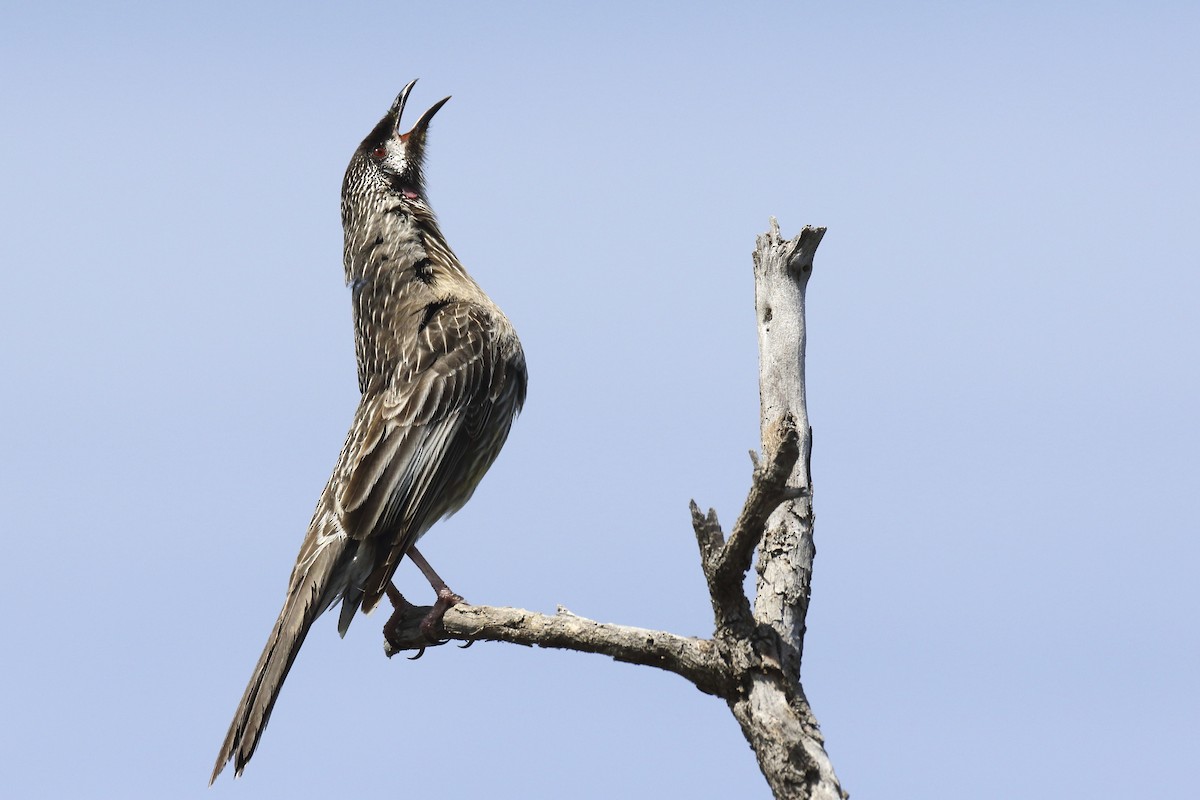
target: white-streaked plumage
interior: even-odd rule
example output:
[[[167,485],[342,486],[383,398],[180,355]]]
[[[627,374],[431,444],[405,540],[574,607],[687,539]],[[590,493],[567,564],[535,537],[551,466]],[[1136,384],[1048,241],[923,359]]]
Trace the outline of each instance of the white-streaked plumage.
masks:
[[[446,243],[425,200],[422,159],[428,121],[445,100],[428,110],[407,134],[399,133],[398,123],[412,82],[351,158],[342,188],[345,270],[353,301],[360,402],[336,467],[320,498],[290,578],[286,600],[236,712],[213,771],[213,781],[231,759],[239,775],[255,751],[282,684],[314,619],[335,603],[343,602],[338,627],[343,635],[359,608],[369,610],[378,603],[402,558],[433,523],[465,505],[501,449],[525,397],[527,379],[523,350],[508,319],[467,273]]]

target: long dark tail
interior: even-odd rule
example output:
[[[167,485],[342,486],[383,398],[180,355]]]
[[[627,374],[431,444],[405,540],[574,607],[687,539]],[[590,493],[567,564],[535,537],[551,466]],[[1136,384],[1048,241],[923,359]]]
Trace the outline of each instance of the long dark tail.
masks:
[[[326,594],[339,564],[347,555],[347,541],[326,542],[305,569],[298,565],[292,580],[288,596],[242,697],[216,761],[209,783],[213,783],[231,759],[239,776],[254,753],[267,723],[284,681],[312,624],[336,598]],[[301,551],[302,564],[306,554]]]

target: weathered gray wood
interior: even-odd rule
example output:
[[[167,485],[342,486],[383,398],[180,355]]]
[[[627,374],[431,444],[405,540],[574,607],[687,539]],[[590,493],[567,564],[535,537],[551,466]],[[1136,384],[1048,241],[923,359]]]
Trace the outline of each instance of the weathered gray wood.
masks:
[[[772,636],[760,636],[760,657],[777,668],[753,671],[746,697],[730,703],[777,798],[840,798],[844,795],[824,747],[823,738],[799,680],[814,554],[810,462],[812,439],[806,407],[804,361],[806,341],[805,292],[817,247],[826,229],[806,226],[796,238],[783,241],[776,220],[772,218],[769,232],[758,237],[754,258],[760,357],[760,429],[765,453],[781,424],[793,425],[798,433],[800,457],[795,460],[785,487],[791,496],[771,512],[759,543],[754,620],[759,631],[772,631]]]
[[[799,675],[813,559],[812,514],[809,468],[811,452],[811,435],[806,406],[804,363],[806,342],[805,292],[817,247],[826,229],[806,226],[797,237],[787,241],[781,239],[777,222],[772,217],[770,231],[758,237],[754,264],[760,359],[760,429],[765,449],[780,421],[790,418],[799,433],[801,458],[796,460],[786,485],[801,495],[778,506],[768,519],[759,547],[758,576],[754,617],[756,622],[772,627],[780,637],[782,668],[789,674]]]
[[[505,642],[530,646],[573,650],[607,655],[618,661],[655,667],[681,675],[706,693],[722,696],[728,693],[727,676],[717,660],[713,643],[707,640],[636,627],[597,622],[574,614],[560,606],[556,614],[547,615],[518,608],[468,605],[464,603],[449,609],[443,619],[444,635],[447,640]],[[400,623],[385,641],[385,654],[390,657],[402,651],[414,650],[419,653],[431,645],[420,630],[420,622],[430,610],[431,606],[408,606]]]

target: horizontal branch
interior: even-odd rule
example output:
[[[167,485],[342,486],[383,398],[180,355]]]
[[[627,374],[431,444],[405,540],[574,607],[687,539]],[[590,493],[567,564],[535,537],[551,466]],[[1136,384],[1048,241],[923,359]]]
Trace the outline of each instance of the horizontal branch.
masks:
[[[460,603],[447,611],[442,621],[444,639],[472,642],[483,640],[601,654],[622,662],[652,666],[681,675],[707,694],[728,697],[730,690],[726,673],[716,655],[712,641],[654,630],[594,621],[574,614],[561,607],[554,616],[511,607],[476,606]],[[432,607],[408,605],[390,624],[384,650],[389,657],[401,651],[421,651],[429,645],[418,625]]]

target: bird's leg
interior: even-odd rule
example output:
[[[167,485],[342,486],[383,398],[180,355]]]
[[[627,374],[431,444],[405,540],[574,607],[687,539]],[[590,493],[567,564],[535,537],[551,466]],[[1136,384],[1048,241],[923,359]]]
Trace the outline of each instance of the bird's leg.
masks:
[[[431,642],[442,642],[438,635],[444,631],[442,621],[446,611],[463,601],[462,597],[453,592],[415,547],[410,547],[407,554],[410,559],[422,572],[436,593],[437,599],[432,609],[421,622],[419,626],[425,638]]]

